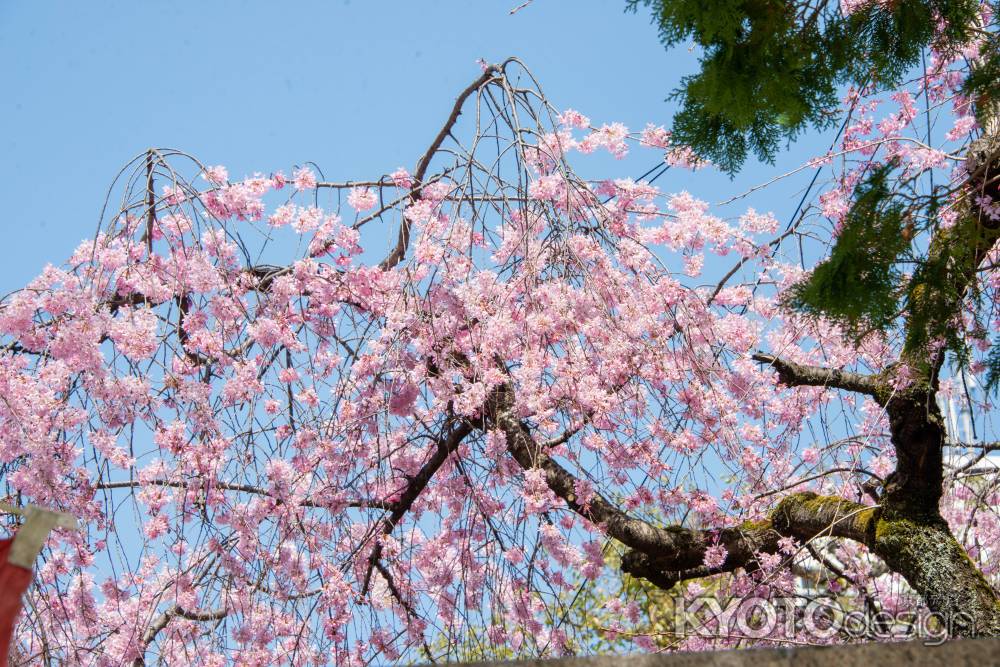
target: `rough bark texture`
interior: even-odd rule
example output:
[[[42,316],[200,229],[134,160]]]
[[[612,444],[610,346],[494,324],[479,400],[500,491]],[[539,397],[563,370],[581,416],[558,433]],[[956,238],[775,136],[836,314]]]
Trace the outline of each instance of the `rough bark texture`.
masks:
[[[890,518],[881,518],[876,522],[873,550],[892,570],[902,575],[913,588],[922,595],[929,609],[943,616],[952,636],[964,637],[1000,635],[1000,603],[995,592],[952,534],[943,519],[927,517],[918,521],[898,516]]]

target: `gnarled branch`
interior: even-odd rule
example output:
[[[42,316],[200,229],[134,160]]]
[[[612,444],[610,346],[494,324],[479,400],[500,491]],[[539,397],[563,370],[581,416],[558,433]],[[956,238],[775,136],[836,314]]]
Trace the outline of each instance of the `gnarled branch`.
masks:
[[[806,543],[819,537],[837,537],[850,539],[867,546],[873,545],[877,509],[837,497],[818,495],[809,491],[789,495],[780,501],[766,521],[750,522],[716,531],[697,531],[697,549],[692,555],[704,558],[705,550],[716,544],[725,548],[726,556],[722,564],[714,568],[710,568],[701,563],[694,566],[678,567],[679,563],[665,554],[643,552],[633,549],[627,552],[622,562],[623,571],[647,579],[661,588],[668,588],[681,581],[739,569],[755,570],[759,567],[758,558],[759,553],[778,553],[781,537],[791,537],[801,542]],[[689,557],[684,564],[691,562]]]
[[[485,68],[482,74],[459,94],[446,121],[427,150],[418,162],[413,179],[413,188],[410,195],[411,200],[415,199],[415,192],[421,186],[426,173],[432,159],[454,127],[460,115],[465,102],[470,96],[498,75],[499,70],[498,66],[493,65]],[[380,269],[387,270],[396,266],[403,258],[409,245],[410,231],[410,221],[404,216],[401,222],[396,244],[392,251],[379,265]]]
[[[776,370],[780,381],[787,386],[816,386],[836,388],[871,396],[884,405],[886,401],[875,377],[849,371],[795,363],[765,353],[757,353],[752,355],[753,360],[769,365]]]

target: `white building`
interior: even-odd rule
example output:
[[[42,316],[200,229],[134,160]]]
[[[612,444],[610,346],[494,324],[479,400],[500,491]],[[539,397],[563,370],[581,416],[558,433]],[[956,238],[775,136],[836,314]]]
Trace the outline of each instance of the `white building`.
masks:
[[[976,472],[984,473],[996,470],[1000,472],[1000,451],[989,452],[984,455],[982,449],[984,442],[985,421],[977,409],[983,402],[982,390],[978,385],[974,375],[967,373],[962,369],[954,379],[956,388],[951,397],[946,399],[939,395],[938,401],[945,423],[947,434],[947,442],[944,453],[944,461],[946,468],[957,469],[972,465]]]

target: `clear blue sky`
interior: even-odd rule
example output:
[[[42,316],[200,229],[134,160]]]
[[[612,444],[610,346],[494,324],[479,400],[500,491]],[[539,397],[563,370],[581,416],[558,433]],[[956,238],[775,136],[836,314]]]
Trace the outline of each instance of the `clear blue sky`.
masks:
[[[638,130],[648,121],[669,125],[673,107],[664,100],[695,59],[685,48],[664,51],[646,12],[625,14],[625,0],[536,0],[512,16],[508,12],[522,0],[288,2],[217,0],[209,2],[61,2],[0,0],[0,127],[0,192],[3,204],[0,216],[0,294],[22,286],[48,262],[61,264],[80,241],[93,236],[106,189],[122,164],[151,145],[184,149],[209,164],[225,163],[234,177],[316,161],[329,179],[366,179],[415,162],[441,124],[456,93],[479,73],[475,60],[481,57],[493,62],[517,54],[532,68],[556,106],[577,108],[599,123],[619,120]],[[700,173],[692,179],[674,172],[660,182],[666,190],[690,189],[717,200],[801,160],[808,146],[801,146],[776,167],[749,166],[734,184],[718,174]],[[796,204],[795,192],[812,175],[807,173],[752,202],[785,218]],[[607,176],[622,177],[632,172],[623,169]]]

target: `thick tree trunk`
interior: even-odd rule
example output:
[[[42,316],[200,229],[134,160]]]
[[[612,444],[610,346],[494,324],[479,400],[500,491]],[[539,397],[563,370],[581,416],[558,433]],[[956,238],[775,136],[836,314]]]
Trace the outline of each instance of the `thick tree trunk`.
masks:
[[[968,163],[970,175],[968,204],[964,218],[952,229],[937,232],[928,250],[928,262],[939,262],[944,270],[931,277],[937,279],[912,292],[906,342],[900,359],[917,375],[912,384],[898,392],[883,391],[898,465],[886,483],[870,548],[919,593],[931,611],[940,614],[951,636],[1000,635],[1000,598],[957,540],[938,511],[943,488],[943,451],[946,439],[944,423],[935,399],[943,356],[929,345],[947,329],[960,311],[982,263],[997,242],[1000,223],[983,212],[977,203],[980,196],[992,202],[1000,200],[997,178],[1000,168],[1000,140],[995,121],[970,149]]]
[[[886,564],[889,568],[903,576],[914,590],[921,595],[930,610],[939,616],[951,637],[1000,636],[1000,602],[996,593],[956,539],[943,519],[936,515],[914,516],[899,515],[883,511],[876,522],[872,549]]]

